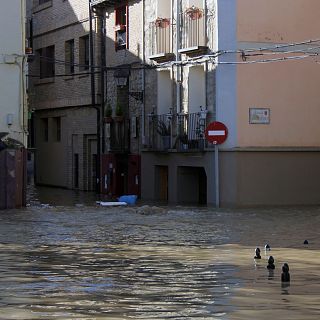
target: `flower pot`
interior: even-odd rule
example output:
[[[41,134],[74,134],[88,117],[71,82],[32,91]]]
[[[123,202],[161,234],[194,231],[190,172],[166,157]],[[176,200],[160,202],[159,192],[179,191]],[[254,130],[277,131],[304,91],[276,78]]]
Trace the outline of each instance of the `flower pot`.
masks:
[[[170,149],[171,145],[171,137],[169,136],[164,136],[160,137],[162,138],[162,145],[163,149]]]
[[[113,122],[113,118],[109,116],[105,117],[104,118],[104,122],[107,123],[112,123]]]
[[[156,27],[163,28],[165,28],[169,26],[170,24],[170,20],[166,18],[158,18],[155,22]]]
[[[116,122],[123,122],[124,120],[124,116],[115,116],[114,119]]]
[[[186,13],[192,21],[193,20],[194,20],[202,18],[202,10],[196,7],[192,7],[188,9],[187,9]]]

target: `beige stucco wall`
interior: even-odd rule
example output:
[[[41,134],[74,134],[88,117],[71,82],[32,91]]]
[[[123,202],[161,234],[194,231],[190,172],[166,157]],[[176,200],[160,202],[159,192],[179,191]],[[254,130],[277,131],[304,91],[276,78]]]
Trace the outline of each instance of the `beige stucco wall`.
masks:
[[[302,41],[306,39],[312,39],[319,38],[320,19],[318,14],[320,10],[320,2],[317,0],[255,0],[237,0],[238,20],[238,41],[281,42],[291,42]]]
[[[222,207],[229,207],[268,206],[291,205],[318,205],[320,202],[320,171],[319,166],[320,156],[320,152],[279,152],[275,151],[271,152],[220,152],[220,202]]]
[[[284,147],[299,146],[303,147],[312,146],[320,146],[320,132],[319,119],[320,117],[319,98],[320,67],[312,59],[308,61],[296,61],[278,62],[266,64],[244,65],[238,67],[237,79],[238,83],[238,123],[239,133],[238,138],[239,146],[280,146]],[[249,107],[270,108],[270,124],[249,124]]]
[[[320,127],[318,121],[320,117],[319,98],[320,65],[316,63],[317,58],[308,58],[303,60],[275,62],[264,64],[246,64],[237,66],[237,104],[238,116],[237,120],[238,130],[238,147],[320,147]],[[268,1],[238,0],[238,46],[260,47],[263,41],[265,46],[272,46],[276,43],[292,43],[317,38],[317,32],[320,26],[320,22],[317,16],[320,8],[320,2],[316,0],[296,0]],[[270,108],[270,124],[249,124],[249,111],[251,107],[260,108]],[[249,57],[247,61],[284,57],[284,54]],[[295,53],[295,57],[302,53]]]

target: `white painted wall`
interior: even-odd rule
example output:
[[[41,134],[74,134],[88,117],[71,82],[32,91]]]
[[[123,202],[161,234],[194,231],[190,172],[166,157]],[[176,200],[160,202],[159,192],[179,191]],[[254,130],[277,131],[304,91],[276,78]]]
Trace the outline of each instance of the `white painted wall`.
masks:
[[[157,17],[162,18],[171,18],[171,0],[157,0]]]
[[[200,111],[200,106],[205,107],[206,105],[206,85],[205,81],[206,77],[203,64],[202,66],[194,66],[189,68],[188,94],[188,102],[189,100],[188,111],[190,113],[195,113]]]
[[[172,96],[172,80],[170,75],[170,71],[164,70],[162,71],[158,71],[158,75],[157,88],[158,86],[157,95],[157,112],[159,115],[164,114],[169,112],[169,107],[170,109],[173,105]]]
[[[198,7],[196,8],[201,8],[202,10],[203,6],[203,0],[189,0],[188,3],[188,8],[192,7],[193,6]]]
[[[26,145],[26,135],[25,131],[27,123],[25,105],[25,68],[23,64],[25,48],[25,0],[1,1],[0,20],[0,107],[0,132],[8,132],[10,138],[18,140]],[[12,125],[7,124],[8,115],[12,115]]]

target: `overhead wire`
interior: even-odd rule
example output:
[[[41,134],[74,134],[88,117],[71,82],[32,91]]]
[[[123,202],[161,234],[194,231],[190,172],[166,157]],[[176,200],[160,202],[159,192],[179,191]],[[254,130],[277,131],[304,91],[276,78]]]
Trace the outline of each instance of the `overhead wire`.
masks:
[[[290,48],[320,42],[320,39],[311,39],[300,42],[296,42],[280,45],[268,46],[257,48],[244,48],[232,50],[218,50],[206,55],[202,55],[198,57],[190,58],[185,60],[160,63],[153,67],[147,66],[142,66],[139,68],[156,68],[167,67],[177,65],[192,65],[201,64],[205,62],[210,62],[216,65],[234,65],[257,64],[262,64],[285,61],[302,60],[312,57],[319,56],[319,52],[310,53],[302,55],[298,55],[287,57],[253,60],[247,60],[249,57],[256,56],[280,55],[298,53],[305,53],[309,51],[320,49],[320,46],[309,47],[300,49],[287,50],[283,51],[279,49]],[[73,63],[64,60],[43,56],[38,56],[42,61],[44,60],[59,65],[71,66],[88,69],[91,66],[89,64]],[[221,61],[217,59],[226,54],[241,54],[245,61]],[[91,72],[82,72],[78,73],[56,74],[52,77],[58,77],[78,75],[91,74]],[[116,70],[125,67],[121,66],[117,66],[113,67],[103,67],[107,70]],[[100,70],[102,66],[94,65],[93,68]],[[27,75],[30,77],[40,77],[40,75]],[[99,71],[93,73],[98,73]]]

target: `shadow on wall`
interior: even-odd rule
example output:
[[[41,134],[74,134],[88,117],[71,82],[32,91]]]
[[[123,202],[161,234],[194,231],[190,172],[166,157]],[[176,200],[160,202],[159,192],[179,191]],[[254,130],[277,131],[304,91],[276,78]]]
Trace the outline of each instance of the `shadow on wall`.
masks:
[[[99,161],[97,143],[97,112],[92,106],[89,36],[89,19],[84,17],[88,17],[88,7],[85,7],[76,0],[62,2],[58,0],[47,1],[39,6],[39,1],[34,0],[33,17],[33,47],[35,54],[35,59],[30,65],[30,109],[36,110],[33,114],[35,143],[35,167],[36,183],[83,190],[94,190],[99,166]],[[138,114],[141,109],[142,101],[134,97],[130,90],[142,92],[140,78],[141,69],[137,68],[141,61],[137,55],[131,52],[131,41],[128,50],[124,46],[122,42],[119,46],[120,37],[115,30],[114,22],[107,23],[107,33],[113,36],[104,37],[106,54],[101,56],[101,40],[102,20],[96,17],[93,23],[94,29],[94,44],[98,44],[94,49],[94,56],[95,102],[101,109],[101,120],[104,120],[107,102],[111,103],[112,115],[115,119],[117,102],[121,101],[123,114],[130,122],[132,117],[136,117],[136,136],[130,140],[130,126],[124,127],[112,125],[111,137],[106,137],[107,125],[101,121],[100,129],[102,137],[110,143],[111,138],[115,136],[114,145],[127,147],[126,152],[135,153],[134,147],[138,152],[139,130],[140,126]],[[128,25],[126,31],[126,36],[121,40],[130,41],[128,33],[136,31]],[[129,1],[130,9],[141,1]],[[103,141],[101,153],[109,151]],[[106,72],[101,72],[101,67],[108,61]],[[107,9],[110,14],[114,13],[114,6]],[[120,173],[128,174],[128,170]],[[135,179],[140,182],[140,177]],[[125,144],[124,139],[128,140]],[[134,43],[133,47],[138,45]]]

